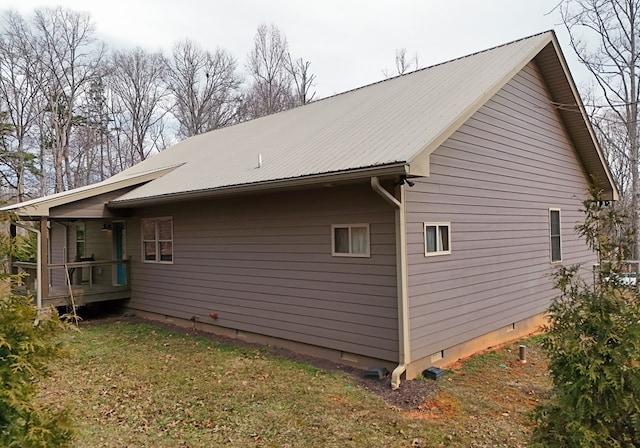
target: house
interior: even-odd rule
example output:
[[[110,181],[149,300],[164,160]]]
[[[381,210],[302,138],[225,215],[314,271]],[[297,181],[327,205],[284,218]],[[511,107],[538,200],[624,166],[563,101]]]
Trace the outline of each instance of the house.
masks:
[[[41,304],[66,299],[70,290],[79,302],[123,297],[136,313],[238,338],[278,345],[361,366],[384,365],[393,370],[392,385],[397,388],[402,374],[411,379],[431,365],[443,366],[494,343],[516,338],[537,328],[554,294],[548,274],[557,263],[583,263],[587,270],[596,259],[572,229],[582,218],[581,205],[592,177],[608,199],[617,200],[617,191],[553,32],[547,32],[327,98],[301,107],[193,137],[105,181],[90,186],[6,207],[26,219],[39,220],[42,244],[38,280]]]

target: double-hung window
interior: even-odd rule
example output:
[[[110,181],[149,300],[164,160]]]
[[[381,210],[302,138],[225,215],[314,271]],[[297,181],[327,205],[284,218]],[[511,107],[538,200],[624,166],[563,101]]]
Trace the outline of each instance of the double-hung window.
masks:
[[[450,223],[424,223],[424,234],[425,256],[442,255],[451,253],[450,231],[451,227]]]
[[[163,217],[159,218],[142,218],[142,241],[143,261],[151,263],[173,263],[173,226],[171,217]]]
[[[370,257],[370,233],[369,224],[343,224],[339,225],[332,225],[332,256],[338,256],[365,257]]]
[[[562,260],[561,226],[560,209],[549,209],[550,238],[550,252],[551,262],[558,262]]]

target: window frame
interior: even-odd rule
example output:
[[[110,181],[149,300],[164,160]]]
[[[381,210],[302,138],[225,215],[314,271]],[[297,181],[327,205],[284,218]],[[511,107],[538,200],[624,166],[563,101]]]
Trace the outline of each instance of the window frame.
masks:
[[[444,255],[450,255],[452,252],[451,229],[451,222],[424,222],[423,225],[424,253],[425,257],[439,256]],[[427,249],[427,235],[426,233],[427,227],[436,227],[436,251],[430,253]],[[448,245],[448,249],[443,251],[442,247],[442,241],[439,237],[441,234],[439,228],[447,226]]]
[[[174,233],[173,216],[163,216],[161,217],[155,217],[141,218],[140,226],[141,230],[141,257],[143,263],[164,264],[174,264]],[[167,221],[171,223],[171,232],[170,239],[159,239],[159,223],[164,221]],[[144,230],[144,225],[145,221],[154,221],[155,225],[155,236],[153,240],[149,239],[145,239]],[[171,242],[171,260],[162,260],[161,256],[160,243]],[[155,242],[155,260],[146,259],[145,250],[145,243],[150,243]]]
[[[549,208],[548,218],[549,228],[549,254],[551,263],[561,263],[563,259],[562,242],[562,223],[561,208]],[[554,235],[552,232],[553,225],[552,220],[552,213],[554,213],[557,212],[558,220],[558,234]],[[557,238],[559,243],[559,258],[554,259],[554,243],[553,245],[554,238]]]
[[[331,231],[332,257],[344,257],[367,258],[371,258],[371,240],[370,223],[357,223],[355,224],[331,224]],[[356,253],[352,252],[352,228],[366,228],[366,252],[362,253]],[[349,238],[348,242],[349,246],[349,252],[336,252],[336,245],[335,230],[340,228],[347,228],[349,232]]]

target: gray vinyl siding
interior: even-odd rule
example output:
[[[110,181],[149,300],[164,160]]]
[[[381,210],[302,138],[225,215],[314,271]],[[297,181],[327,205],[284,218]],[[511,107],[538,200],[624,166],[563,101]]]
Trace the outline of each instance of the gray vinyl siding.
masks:
[[[551,287],[549,208],[561,208],[562,254],[564,264],[583,263],[586,276],[594,258],[572,229],[583,218],[579,210],[587,189],[586,175],[565,130],[552,107],[536,66],[532,63],[516,76],[431,155],[431,174],[429,178],[417,179],[415,187],[407,189],[407,233],[412,359],[421,358],[543,312],[555,294]],[[424,257],[423,222],[451,222],[451,255]]]
[[[225,327],[393,361],[398,360],[394,215],[394,210],[366,184],[348,187],[268,194],[185,203],[181,205],[136,210],[135,217],[127,221],[128,251],[131,256],[132,308],[188,319],[193,318]],[[140,217],[165,217],[173,217],[174,263],[158,264],[141,262]],[[370,224],[371,258],[331,256],[331,224]],[[208,316],[211,312],[219,313],[215,321]]]

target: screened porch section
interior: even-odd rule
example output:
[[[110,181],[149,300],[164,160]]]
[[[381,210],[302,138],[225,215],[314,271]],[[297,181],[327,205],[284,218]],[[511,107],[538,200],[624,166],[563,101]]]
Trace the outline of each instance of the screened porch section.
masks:
[[[129,260],[90,260],[60,264],[49,264],[47,267],[49,282],[48,288],[43,288],[42,301],[42,307],[55,306],[85,305],[89,303],[112,300],[125,299],[130,297],[129,279]],[[13,264],[18,273],[24,274],[23,281],[24,291],[35,298],[37,294],[38,283],[37,274],[37,263],[15,262]]]
[[[19,289],[33,297],[35,303],[44,307],[51,306],[82,305],[95,302],[130,298],[130,263],[126,249],[126,220],[104,219],[50,219],[42,218],[39,227],[18,223],[14,223],[28,232],[36,233],[38,238],[38,256],[28,262],[12,260],[13,272],[23,274],[22,285]]]

